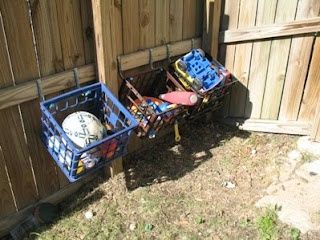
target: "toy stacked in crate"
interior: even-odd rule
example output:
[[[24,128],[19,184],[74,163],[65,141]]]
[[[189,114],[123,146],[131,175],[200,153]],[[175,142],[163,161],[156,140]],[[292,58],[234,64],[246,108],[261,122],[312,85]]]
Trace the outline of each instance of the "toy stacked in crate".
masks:
[[[107,164],[114,159],[126,154],[126,148],[130,134],[138,125],[137,121],[117,99],[112,94],[104,84],[97,83],[92,85],[74,90],[46,101],[40,103],[42,114],[42,139],[49,152],[57,164],[66,176],[71,182],[75,181]]]
[[[146,136],[153,138],[158,131],[163,127],[172,123],[179,116],[186,111],[183,105],[161,99],[161,98],[165,98],[165,94],[174,92],[179,90],[186,92],[180,83],[167,71],[163,69],[158,69],[140,73],[125,79],[125,81],[120,95],[123,102],[134,116],[139,123],[139,127],[137,129],[137,135],[141,137]]]
[[[230,92],[231,86],[235,81],[235,80],[227,69],[218,62],[207,55],[200,49],[193,49],[192,51],[175,61],[173,65],[175,77],[177,77],[187,91],[192,91],[198,94],[201,100],[190,112],[192,114],[196,112],[208,110],[209,111],[213,111],[222,106],[222,99]]]

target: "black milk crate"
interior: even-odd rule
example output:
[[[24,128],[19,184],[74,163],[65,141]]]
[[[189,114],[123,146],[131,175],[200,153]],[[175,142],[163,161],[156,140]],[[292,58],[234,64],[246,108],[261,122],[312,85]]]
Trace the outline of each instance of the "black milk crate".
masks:
[[[76,181],[108,164],[113,160],[126,154],[128,139],[132,132],[138,125],[137,121],[123,105],[118,100],[104,84],[100,83],[96,83],[88,86],[79,88],[46,101],[41,102],[40,106],[42,113],[41,121],[42,125],[42,139],[49,153],[71,183]],[[66,116],[77,111],[85,111],[94,115],[100,120],[102,124],[108,126],[109,129],[102,139],[94,142],[82,148],[78,147],[67,135],[62,128],[62,123]]]
[[[150,102],[159,101],[162,103],[166,102],[156,98],[161,94],[177,90],[185,90],[174,77],[167,71],[161,68],[162,69],[150,70],[138,73],[124,79],[120,93],[120,98],[123,103],[139,123],[139,126],[136,130],[138,136],[143,137],[147,136],[152,139],[160,129],[167,125],[171,124],[179,117],[186,112],[186,108],[184,106],[176,104],[170,104],[171,107],[163,111],[158,111],[156,106],[155,106]]]
[[[173,76],[181,83],[187,91],[192,91],[198,94],[198,96],[201,100],[194,106],[190,108],[188,112],[191,118],[198,113],[202,113],[210,111],[214,111],[218,109],[223,106],[223,100],[229,93],[230,95],[231,88],[237,80],[223,65],[206,53],[205,53],[200,49],[195,49],[191,51],[198,51],[202,56],[206,58],[211,62],[211,66],[218,74],[220,78],[221,82],[212,88],[205,91],[200,91],[196,86],[196,84],[191,84],[190,76],[180,69],[185,69],[188,67],[184,64],[179,66],[179,60],[177,61],[171,66],[173,70],[171,71]],[[198,66],[198,70],[200,70],[202,66]],[[183,60],[183,57],[179,58]]]

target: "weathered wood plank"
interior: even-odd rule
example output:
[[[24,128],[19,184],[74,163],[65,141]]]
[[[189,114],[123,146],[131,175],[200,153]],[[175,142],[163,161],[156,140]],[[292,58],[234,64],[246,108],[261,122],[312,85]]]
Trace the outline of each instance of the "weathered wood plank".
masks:
[[[183,39],[188,39],[196,36],[196,35],[197,29],[196,31],[197,26],[196,22],[197,12],[196,5],[197,7],[197,0],[184,0],[183,7],[183,25],[182,23],[183,29]]]
[[[204,12],[205,0],[198,1],[198,0],[196,2],[196,9],[195,24],[196,22],[195,31],[195,36],[193,37],[201,37],[203,32],[203,26]],[[218,21],[220,21],[220,12],[218,18],[217,22]],[[219,26],[219,23],[217,23],[217,26]],[[216,0],[219,1],[221,0]],[[219,30],[218,31],[219,33]]]
[[[41,76],[49,75],[59,71],[63,70],[61,45],[55,1],[37,1],[31,7],[32,19],[36,43],[40,73]],[[34,146],[34,154],[39,154],[39,161],[33,163],[33,168],[40,198],[48,196],[58,190],[60,186],[56,168],[54,162],[49,154],[43,150],[42,144],[39,146]],[[39,124],[39,119],[35,119],[34,124]],[[7,103],[12,101],[8,99]],[[36,132],[40,135],[40,134],[39,130]],[[2,96],[6,96],[5,92]],[[32,115],[30,119],[34,119]],[[39,111],[38,106],[36,111]],[[24,116],[29,118],[30,116]],[[41,151],[38,150],[39,147]]]
[[[6,216],[16,211],[16,205],[15,207],[14,197],[12,193],[12,190],[9,183],[9,179],[6,172],[6,167],[5,158],[0,145],[0,196],[1,194],[0,203],[0,216]],[[0,13],[0,43],[1,41],[0,48],[0,87],[8,86],[12,84],[12,75],[10,67],[10,62],[6,44],[6,40],[4,31],[3,26],[1,12]],[[1,119],[3,114],[1,110],[0,115]]]
[[[310,64],[309,71],[305,86],[298,119],[300,121],[311,122],[315,118],[316,110],[317,105],[320,100],[320,70],[319,66],[320,58],[320,37],[316,37],[314,45],[313,52]]]
[[[156,46],[165,44],[165,43],[169,42],[169,37],[170,31],[169,27],[170,17],[170,0],[162,0],[160,1],[155,1],[155,17],[156,15],[155,22],[155,44]]]
[[[121,18],[119,5],[118,7],[113,0],[103,1],[105,0],[93,0],[92,2],[94,19],[95,33],[96,39],[97,57],[98,69],[99,81],[106,83],[114,94],[117,96],[119,88],[117,61],[117,56],[122,53],[123,49],[119,42],[118,36],[115,34],[121,32]],[[110,171],[112,176],[117,174],[123,170],[122,163],[122,158],[113,161]]]
[[[136,51],[139,49],[140,42],[139,37],[140,33],[139,28],[139,4],[134,0],[123,0],[122,3],[122,12],[123,30],[122,28],[123,36],[123,49],[124,53],[128,53]]]
[[[242,28],[235,30],[231,30],[223,31],[219,33],[219,43],[231,43],[245,41],[250,41],[266,39],[271,38],[281,37],[295,35],[307,34],[311,34],[320,30],[320,17],[316,17],[311,19],[306,19],[273,24],[256,27]]]
[[[76,66],[80,66],[85,64],[85,59],[84,44],[83,40],[81,20],[80,7],[80,0],[56,0],[56,4],[60,31],[60,35],[62,47],[64,68],[67,70],[72,68]]]
[[[170,17],[169,15],[170,23],[170,30],[169,34],[170,42],[178,41],[182,40],[183,22],[183,4],[184,0],[171,0],[170,3]]]
[[[270,133],[280,133],[284,134],[303,135],[310,135],[312,128],[312,124],[308,123],[296,121],[287,121],[271,120],[253,119],[249,119],[245,120],[240,118],[226,118],[222,119],[217,119],[217,121],[222,122],[226,124],[239,127],[239,129],[249,131],[254,131]]]
[[[221,14],[221,21],[220,28],[221,30],[232,29],[236,29],[238,25],[238,19],[240,3],[240,0],[222,0],[221,7],[222,9]],[[223,44],[219,46],[218,59],[229,71],[233,73],[234,71],[234,62],[236,45],[234,44],[229,44],[227,45]],[[229,95],[228,95],[224,101],[223,107],[219,113],[217,114],[219,115],[228,116],[229,114],[230,102],[230,98],[231,94]]]
[[[246,100],[248,92],[247,89],[250,67],[252,46],[252,43],[241,43],[236,46],[235,58],[234,63],[234,74],[239,81],[234,87],[231,92],[230,111],[230,116],[237,117],[244,117],[245,112]],[[254,26],[256,17],[257,0],[242,0],[240,4],[240,8],[239,19],[238,27]]]
[[[84,43],[84,47],[85,59],[86,64],[91,63],[95,61],[95,54],[94,35],[93,22],[92,7],[91,0],[80,0],[81,15],[82,25],[82,31]]]
[[[38,98],[38,94],[37,89],[36,80],[32,80],[25,83],[23,83],[13,86],[0,89],[0,109],[9,108],[7,107],[13,106]],[[47,76],[42,78],[41,84],[44,95],[52,94],[69,88],[75,86],[74,74],[72,70],[68,70],[60,73]],[[96,79],[95,70],[94,64],[90,64],[78,68],[80,81],[80,84],[89,82]]]
[[[127,70],[135,68],[141,66],[149,64],[150,60],[150,51],[148,50],[144,50],[124,55],[120,57],[120,65],[122,70]],[[192,44],[191,40],[183,40],[185,41],[176,42],[172,44],[170,44],[170,52],[171,56],[175,56],[180,55],[187,52],[191,50],[192,46]],[[165,45],[153,48],[152,53],[152,58],[154,62],[162,60],[167,59],[167,49]],[[196,38],[198,39],[194,39],[194,47],[196,48],[201,47],[201,38]]]
[[[310,61],[311,53],[313,45],[314,38],[313,36],[295,37],[292,40],[288,63],[287,71],[285,81],[282,97],[279,115],[279,120],[297,120],[304,87],[307,75],[308,67],[307,67]],[[303,19],[318,16],[319,11],[320,7],[320,1],[309,0],[305,1],[301,1],[298,3],[298,7],[296,19]],[[320,29],[320,17],[319,19],[319,31]]]
[[[15,107],[9,108],[1,111],[0,122],[0,128],[2,131],[2,135],[0,139],[0,143],[8,171],[18,210],[35,202],[38,197],[38,195],[32,171],[32,161],[37,161],[37,159],[31,159],[26,141],[26,137],[29,141],[33,136],[25,136],[24,127],[21,121],[20,111],[26,110],[33,112],[32,108],[28,106],[22,106],[21,108]],[[11,81],[11,85],[21,83],[33,77],[38,77],[38,71],[35,54],[33,46],[32,34],[29,19],[27,2],[23,1],[0,1],[0,10],[2,14],[4,27],[7,39],[8,49],[11,60],[11,65],[13,72],[13,76],[7,76]],[[36,115],[32,117],[38,117]]]
[[[45,0],[43,1],[35,1],[31,7],[32,13],[31,11],[35,36],[37,45],[37,49],[39,61],[40,72],[42,76],[46,76],[64,70],[63,61],[62,51],[61,47],[60,34],[58,22],[58,18],[56,8],[56,1]]]
[[[218,56],[218,45],[219,47],[218,40],[220,24],[221,2],[221,0],[206,0],[205,3],[203,23],[202,44],[202,49],[209,53],[212,57],[217,58]]]
[[[156,16],[156,11],[155,13],[156,7],[155,0],[139,0],[139,14],[140,18],[139,22],[140,28],[140,49],[148,48],[151,47],[155,46],[155,38],[156,20],[155,22]]]
[[[260,118],[263,97],[264,89],[266,78],[270,51],[271,41],[262,41],[260,42],[254,42],[253,45],[252,55],[248,87],[248,93],[246,101],[245,114],[245,118]],[[270,23],[273,23],[275,15],[277,0],[260,0],[258,4],[257,17],[256,22],[256,26],[259,26]]]
[[[270,56],[269,62],[268,71],[262,106],[261,119],[277,119],[279,111],[281,99],[281,96],[283,88],[288,60],[289,51],[290,49],[291,39],[278,39],[272,41],[271,45]],[[278,3],[276,15],[275,20],[276,23],[281,23],[290,21],[294,20],[296,11],[297,4],[297,0],[290,1],[290,2],[283,0],[279,0]],[[287,11],[283,11],[284,8]]]

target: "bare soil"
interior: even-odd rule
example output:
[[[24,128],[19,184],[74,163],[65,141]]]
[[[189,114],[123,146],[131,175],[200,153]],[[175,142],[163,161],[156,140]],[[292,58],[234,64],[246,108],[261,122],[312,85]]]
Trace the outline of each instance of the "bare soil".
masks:
[[[147,140],[143,150],[127,158],[125,162],[125,172],[109,180],[98,179],[85,187],[79,192],[68,199],[61,205],[62,215],[55,223],[37,230],[29,236],[44,239],[258,239],[262,238],[257,226],[258,218],[263,215],[263,210],[255,208],[255,202],[265,194],[265,190],[278,175],[280,160],[290,151],[295,148],[297,137],[286,135],[251,133],[204,120],[200,120],[181,127],[182,142],[176,145],[172,133],[151,145]],[[290,233],[290,227],[275,221],[278,239],[293,239]],[[92,211],[94,215],[89,221],[83,214],[88,211]],[[304,234],[301,239],[318,239],[313,235]]]

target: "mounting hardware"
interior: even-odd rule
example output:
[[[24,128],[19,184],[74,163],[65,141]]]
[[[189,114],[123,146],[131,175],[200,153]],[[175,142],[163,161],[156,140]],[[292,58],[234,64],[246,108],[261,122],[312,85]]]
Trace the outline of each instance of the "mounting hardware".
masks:
[[[170,65],[171,61],[171,55],[170,48],[170,44],[166,44],[167,54],[167,59]]]
[[[121,65],[121,56],[118,56],[117,59],[118,72],[122,80],[123,79],[124,80],[125,79]]]
[[[74,77],[77,89],[78,88],[80,88],[80,86],[79,73],[78,68],[75,68],[73,69]]]
[[[194,49],[195,47],[195,39],[193,37],[191,40],[191,48]]]
[[[150,67],[153,71],[154,68],[153,63],[153,59],[152,54],[153,50],[151,47],[149,50],[149,61]]]
[[[36,80],[37,89],[38,93],[38,95],[41,101],[44,101],[45,99],[45,98],[42,91],[42,84],[41,86],[42,82],[40,78]]]

